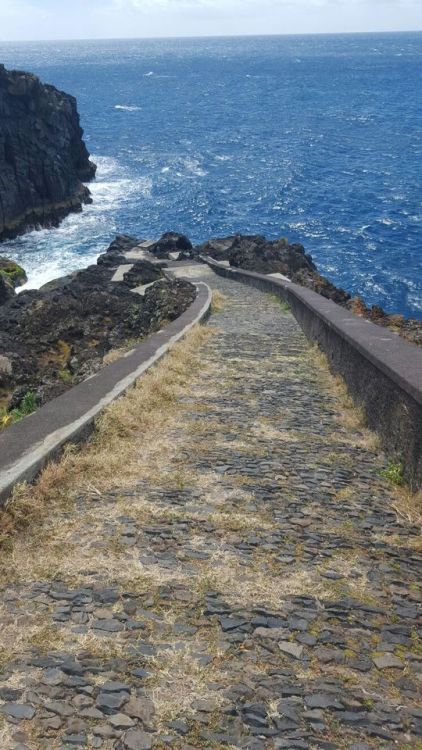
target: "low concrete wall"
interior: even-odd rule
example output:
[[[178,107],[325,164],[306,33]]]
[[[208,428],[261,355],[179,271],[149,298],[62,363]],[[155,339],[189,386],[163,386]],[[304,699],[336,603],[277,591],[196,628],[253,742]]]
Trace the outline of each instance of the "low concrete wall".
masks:
[[[290,305],[292,312],[309,340],[317,343],[327,357],[332,371],[342,376],[356,405],[363,408],[368,426],[379,434],[384,451],[390,456],[403,462],[405,479],[414,491],[422,487],[422,350],[408,343],[392,332],[355,315],[307,288],[276,278],[225,266],[204,256],[203,260],[219,275],[248,284],[281,297]]]
[[[82,442],[92,431],[97,417],[102,410],[132,386],[138,378],[157,362],[196,324],[207,317],[211,306],[211,291],[205,283],[197,283],[197,298],[180,317],[158,332],[150,336],[128,353],[115,362],[45,405],[33,414],[3,431],[0,435],[0,505],[4,503],[17,482],[32,481],[48,462],[59,455],[64,445],[69,442]]]

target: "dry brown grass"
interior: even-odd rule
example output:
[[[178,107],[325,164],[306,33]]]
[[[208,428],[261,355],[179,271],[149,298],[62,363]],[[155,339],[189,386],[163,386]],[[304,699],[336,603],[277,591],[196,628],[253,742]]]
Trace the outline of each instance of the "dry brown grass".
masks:
[[[0,569],[8,581],[11,576],[11,567],[17,569],[20,561],[31,560],[33,550],[46,543],[43,537],[43,523],[48,530],[55,521],[55,514],[72,504],[73,497],[78,493],[99,494],[111,488],[122,488],[157,470],[158,458],[163,464],[163,452],[170,450],[165,438],[165,432],[181,408],[180,400],[201,364],[198,352],[212,334],[212,328],[197,327],[172,349],[165,359],[149,371],[126,395],[109,406],[98,419],[93,437],[79,449],[69,445],[60,460],[48,465],[33,486],[23,485],[16,487],[12,497],[0,516]],[[15,542],[12,561],[9,541],[24,527],[31,526],[31,534],[19,535]],[[61,520],[57,518],[53,536],[60,537]]]
[[[216,550],[201,568],[200,580],[206,580],[208,588],[218,590],[230,605],[246,609],[255,607],[259,605],[265,605],[275,609],[280,609],[284,600],[292,596],[309,594],[315,596],[322,595],[325,590],[316,572],[310,571],[298,566],[290,572],[283,571],[281,566],[274,566],[274,570],[263,562],[260,557],[243,565],[240,557],[230,552]]]
[[[212,300],[211,309],[213,313],[221,311],[225,307],[227,303],[227,296],[217,290],[213,290],[212,295]]]
[[[333,375],[330,370],[327,358],[323,352],[316,345],[310,347],[309,354],[310,361],[318,368],[324,379],[327,390],[335,397],[339,423],[349,431],[349,441],[358,446],[376,452],[380,451],[380,444],[378,436],[372,431],[367,428],[363,410],[355,405],[347,389],[346,385],[341,377]]]
[[[59,649],[63,647],[68,639],[71,643],[73,639],[66,638],[62,632],[52,625],[47,615],[42,615],[38,613],[28,614],[12,617],[6,615],[3,606],[0,610],[0,616],[2,625],[0,639],[0,669],[13,659],[27,652],[34,647],[41,653],[45,653],[55,648]]]
[[[413,495],[406,487],[394,487],[394,501],[392,506],[397,515],[398,519],[405,522],[405,523],[415,525],[422,529],[422,489]]]
[[[385,534],[375,534],[375,539],[391,547],[404,548],[414,550],[417,552],[422,553],[422,535],[416,536]]]
[[[198,652],[203,651],[203,644],[192,642],[186,644],[183,649],[172,647],[165,650],[161,650],[157,656],[149,661],[154,672],[154,682],[148,690],[154,703],[156,724],[159,728],[163,728],[164,723],[180,716],[187,717],[194,714],[195,710],[192,705],[194,701],[203,700],[212,701],[216,709],[225,703],[220,691],[216,688],[216,684],[223,685],[228,683],[228,676],[224,669],[224,651],[215,646],[212,650],[213,661],[207,666],[202,666],[198,660]]]
[[[323,374],[327,388],[336,397],[339,424],[348,430],[347,436],[341,435],[341,441],[364,448],[378,454],[381,450],[379,437],[366,427],[364,411],[355,406],[344,382],[341,378],[333,375],[330,371],[328,361],[326,357],[316,345],[310,348],[310,356],[315,365]],[[390,491],[393,499],[392,508],[396,513],[399,520],[405,523],[422,527],[422,491],[413,494],[407,487],[396,486],[390,483]]]
[[[4,750],[10,750],[16,746],[16,744],[12,738],[13,734],[16,733],[16,727],[6,721],[6,717],[0,714],[0,747]]]
[[[128,346],[128,347],[112,349],[104,356],[102,361],[104,366],[109,365],[120,359],[124,356],[130,354],[133,350],[133,346]]]

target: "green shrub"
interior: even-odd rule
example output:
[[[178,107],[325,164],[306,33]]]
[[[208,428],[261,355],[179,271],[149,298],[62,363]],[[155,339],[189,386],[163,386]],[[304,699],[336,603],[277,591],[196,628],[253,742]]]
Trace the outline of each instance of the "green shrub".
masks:
[[[399,462],[391,461],[385,469],[381,471],[381,475],[392,483],[396,485],[401,485],[404,483],[403,470],[403,465]]]
[[[20,402],[19,406],[13,409],[9,412],[2,410],[0,412],[0,430],[4,429],[14,423],[34,412],[38,407],[35,396],[32,392],[27,392]]]
[[[20,402],[19,406],[11,410],[9,414],[12,418],[13,422],[18,421],[24,417],[34,412],[38,407],[35,396],[32,392],[27,392]]]

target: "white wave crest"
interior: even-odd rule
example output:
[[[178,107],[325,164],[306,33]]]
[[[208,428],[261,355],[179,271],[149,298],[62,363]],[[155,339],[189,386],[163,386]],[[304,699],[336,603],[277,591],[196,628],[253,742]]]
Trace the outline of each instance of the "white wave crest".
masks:
[[[114,109],[124,111],[130,112],[141,111],[142,108],[138,106],[132,105],[116,105],[115,104]]]
[[[92,159],[97,165],[97,177],[89,186],[93,199],[93,203],[84,207],[83,212],[70,214],[57,228],[33,231],[9,243],[9,254],[24,266],[28,276],[28,281],[20,290],[38,288],[49,281],[77,270],[95,262],[99,254],[105,251],[108,239],[118,232],[119,228],[116,224],[116,211],[123,205],[130,204],[133,199],[141,195],[148,199],[151,194],[153,183],[151,177],[142,175],[133,178],[129,178],[125,167],[114,158],[94,155]]]

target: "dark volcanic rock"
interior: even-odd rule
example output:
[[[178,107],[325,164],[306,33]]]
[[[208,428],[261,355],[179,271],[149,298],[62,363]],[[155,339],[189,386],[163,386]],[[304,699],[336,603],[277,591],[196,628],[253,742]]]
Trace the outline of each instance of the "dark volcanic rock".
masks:
[[[152,283],[163,277],[163,273],[160,269],[152,263],[146,260],[140,260],[135,262],[131,269],[124,274],[123,279],[126,284],[131,288],[147,284]]]
[[[159,240],[152,245],[148,247],[148,251],[159,258],[168,259],[169,257],[169,253],[176,252],[190,252],[193,248],[192,244],[188,238],[184,235],[173,232],[168,232],[163,234]]]
[[[267,241],[263,236],[239,237],[235,238],[229,252],[230,265],[248,270],[254,270],[261,274],[278,273],[289,276],[302,269],[309,271],[315,271],[316,267],[313,262],[311,256],[305,254],[303,246],[298,244],[290,245],[287,240],[283,238],[275,241]]]
[[[96,265],[46,285],[43,290],[24,291],[4,304],[0,309],[0,356],[6,365],[1,369],[0,384],[9,392],[10,406],[16,406],[28,390],[33,393],[37,403],[43,403],[102,367],[104,355],[111,349],[124,347],[126,341],[142,338],[179,316],[195,298],[195,289],[189,282],[160,278],[162,272],[143,261],[136,265],[135,286],[142,277],[141,283],[150,283],[144,279],[159,280],[146,291],[144,298],[133,292],[125,281],[112,283],[113,269]]]
[[[83,140],[75,98],[49,85],[43,85],[35,75],[19,71],[8,71],[0,64],[0,240],[14,237],[28,229],[41,226],[55,225],[71,211],[80,210],[83,203],[90,202],[90,192],[82,183],[95,177],[96,166],[89,160],[89,155]]]
[[[319,294],[327,298],[332,300],[337,304],[344,306],[346,306],[351,298],[351,295],[342,289],[337,287],[331,282],[316,271],[309,272],[309,270],[301,269],[292,275],[292,279],[294,282],[307,287]]]
[[[15,290],[12,284],[7,277],[0,274],[0,306],[12,299],[15,295]]]
[[[228,260],[229,255],[229,251],[232,247],[234,242],[237,238],[236,236],[231,236],[226,238],[216,238],[197,246],[194,250],[196,254],[201,254],[208,255],[216,260],[222,261],[223,260]]]
[[[138,245],[141,240],[139,240],[129,235],[118,235],[111,243],[104,254],[100,255],[97,261],[97,265],[107,266],[111,268],[115,268],[120,265],[128,263],[125,253],[131,250]]]
[[[130,235],[117,235],[113,241],[110,244],[106,251],[107,254],[123,254],[127,252],[137,246],[142,241]]]
[[[258,235],[246,236],[238,235],[238,236],[216,239],[195,248],[198,253],[209,255],[218,260],[228,260],[232,266],[263,274],[278,273],[291,277],[295,273],[302,269],[308,272],[317,271],[311,256],[306,254],[302,244],[289,244],[287,240],[283,238],[273,241],[268,241],[265,237]]]

